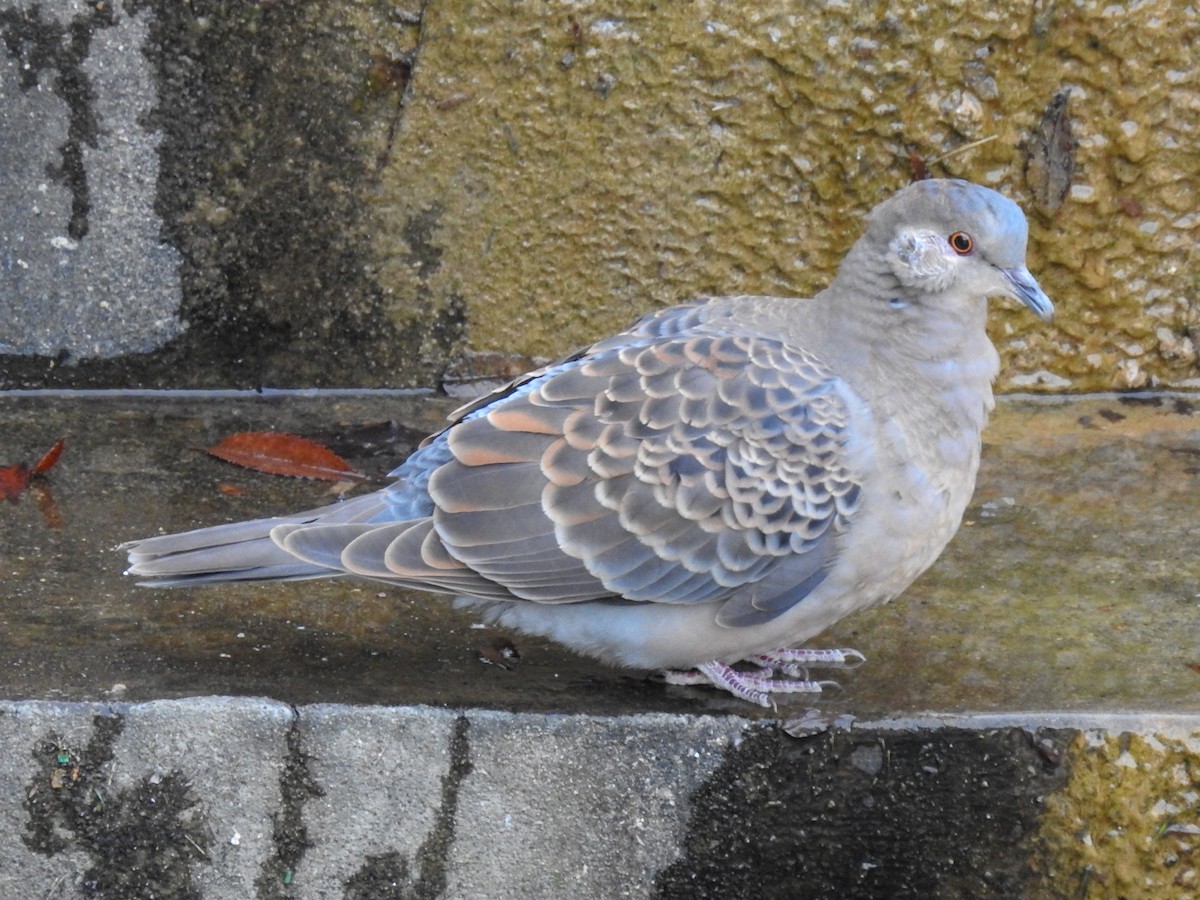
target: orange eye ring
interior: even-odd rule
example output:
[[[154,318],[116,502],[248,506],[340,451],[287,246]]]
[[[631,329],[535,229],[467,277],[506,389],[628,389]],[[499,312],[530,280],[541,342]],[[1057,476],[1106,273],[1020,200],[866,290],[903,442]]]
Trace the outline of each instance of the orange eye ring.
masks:
[[[948,241],[953,250],[958,254],[963,256],[968,255],[974,250],[974,242],[970,235],[962,231],[958,231],[949,236]]]

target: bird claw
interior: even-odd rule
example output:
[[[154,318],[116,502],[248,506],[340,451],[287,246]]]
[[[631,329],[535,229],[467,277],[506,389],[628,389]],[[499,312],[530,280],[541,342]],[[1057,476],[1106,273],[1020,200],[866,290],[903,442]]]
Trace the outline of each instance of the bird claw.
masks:
[[[783,648],[778,650],[750,657],[746,661],[767,670],[776,671],[785,677],[807,679],[809,668],[856,669],[865,662],[865,657],[858,650],[848,649]]]
[[[774,707],[773,694],[818,693],[829,687],[839,687],[835,681],[816,681],[808,679],[808,667],[855,668],[866,660],[860,652],[853,650],[818,650],[786,648],[746,659],[758,670],[742,671],[718,660],[701,664],[690,670],[669,670],[663,673],[667,683],[677,685],[718,687],[741,699],[763,707]]]

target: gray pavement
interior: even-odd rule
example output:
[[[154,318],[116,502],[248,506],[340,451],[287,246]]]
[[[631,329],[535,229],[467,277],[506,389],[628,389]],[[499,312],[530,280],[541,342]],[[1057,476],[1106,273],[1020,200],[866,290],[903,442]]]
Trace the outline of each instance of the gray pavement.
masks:
[[[0,706],[0,747],[7,762],[0,770],[0,833],[5,849],[0,875],[0,897],[243,897],[445,896],[460,897],[649,896],[655,875],[679,856],[692,796],[750,724],[742,719],[656,715],[603,718],[409,708],[293,707],[257,699],[201,698],[130,705],[13,703]]]
[[[768,723],[741,718],[658,714],[615,716],[555,715],[409,707],[290,706],[269,700],[207,697],[136,704],[19,702],[0,705],[0,897],[447,898],[900,896],[963,897],[1061,896],[1080,883],[1081,871],[1058,871],[1044,820],[1047,795],[1070,794],[1071,762],[1113,742],[1134,770],[1152,761],[1129,743],[1146,734],[1165,752],[1200,753],[1200,716],[1084,715],[926,718],[872,722]],[[1167,814],[1159,827],[1160,852],[1193,839]],[[1189,858],[1174,875],[1196,871]]]
[[[838,675],[842,688],[761,711],[711,690],[667,686],[640,672],[617,672],[541,641],[484,628],[440,598],[349,581],[153,592],[130,584],[114,545],[133,536],[327,503],[326,486],[241,470],[196,452],[229,432],[263,427],[327,436],[361,470],[385,473],[454,403],[414,394],[28,394],[0,396],[0,464],[33,459],[64,434],[68,449],[36,490],[1,506],[0,731],[0,897],[371,898],[1188,896],[1195,879],[1200,787],[1200,574],[1193,539],[1197,442],[1194,407],[1185,396],[1001,401],[988,432],[980,483],[964,527],[936,566],[894,604],[848,618],[819,643],[858,647],[869,662]],[[485,662],[499,640],[520,650],[510,669]]]

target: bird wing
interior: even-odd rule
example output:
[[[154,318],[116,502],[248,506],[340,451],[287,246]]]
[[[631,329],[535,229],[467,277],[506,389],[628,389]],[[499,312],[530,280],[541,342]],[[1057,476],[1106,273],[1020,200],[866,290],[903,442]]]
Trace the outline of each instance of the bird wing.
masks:
[[[299,557],[377,578],[475,596],[554,603],[607,599],[677,603],[726,601],[720,620],[732,625],[771,619],[798,601],[822,579],[836,549],[834,539],[858,505],[859,485],[846,457],[850,413],[843,386],[813,355],[771,336],[703,325],[702,308],[693,305],[649,316],[629,331],[471,405],[441,437],[448,452],[427,477],[432,516],[400,524],[288,525],[272,536]]]

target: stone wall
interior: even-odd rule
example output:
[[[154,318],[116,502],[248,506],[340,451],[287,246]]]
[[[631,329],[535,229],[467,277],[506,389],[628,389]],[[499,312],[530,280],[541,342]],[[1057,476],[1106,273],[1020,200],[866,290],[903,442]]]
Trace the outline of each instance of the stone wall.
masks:
[[[826,283],[870,206],[922,173],[971,178],[1011,194],[1031,213],[1031,266],[1060,309],[1051,327],[1009,304],[997,303],[992,332],[1005,362],[1001,388],[1065,390],[1200,386],[1197,252],[1200,176],[1200,13],[1175,2],[1014,4],[621,2],[285,2],[0,0],[0,209],[7,224],[0,236],[0,385],[413,385],[514,372],[617,329],[644,311],[704,293],[761,292],[808,295]]]

